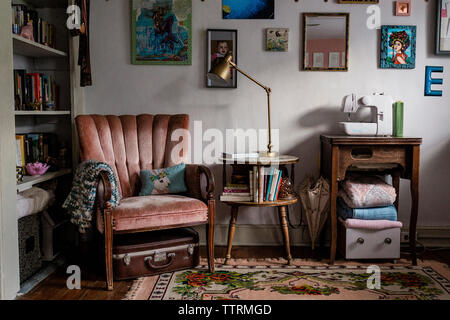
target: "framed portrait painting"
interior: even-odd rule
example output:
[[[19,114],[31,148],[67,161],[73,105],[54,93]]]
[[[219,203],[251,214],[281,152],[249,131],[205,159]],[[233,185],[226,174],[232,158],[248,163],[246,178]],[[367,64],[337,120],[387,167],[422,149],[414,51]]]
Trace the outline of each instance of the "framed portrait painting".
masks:
[[[131,0],[132,20],[132,64],[167,65],[192,65],[192,0]]]
[[[450,0],[437,0],[438,4],[437,5],[437,16],[436,47],[436,54],[443,55],[450,55]]]
[[[237,46],[238,34],[237,30],[213,29],[208,29],[207,32],[206,72],[209,73],[215,65],[223,60],[230,51],[233,57],[232,61],[237,64]],[[237,72],[233,67],[231,70],[232,77],[227,83],[212,80],[205,75],[206,79],[206,88],[237,88]]]
[[[416,26],[382,26],[381,47],[381,56],[380,67],[383,69],[415,69],[416,51]]]

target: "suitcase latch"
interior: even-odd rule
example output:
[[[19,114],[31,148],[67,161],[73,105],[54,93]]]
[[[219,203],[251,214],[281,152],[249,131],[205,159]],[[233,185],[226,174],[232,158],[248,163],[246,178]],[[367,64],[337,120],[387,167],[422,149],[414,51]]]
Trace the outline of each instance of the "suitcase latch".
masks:
[[[123,257],[124,263],[126,266],[129,266],[131,262],[131,257],[127,254],[125,254],[124,259]]]
[[[188,247],[187,251],[189,256],[192,256],[194,253],[194,247],[191,243]]]

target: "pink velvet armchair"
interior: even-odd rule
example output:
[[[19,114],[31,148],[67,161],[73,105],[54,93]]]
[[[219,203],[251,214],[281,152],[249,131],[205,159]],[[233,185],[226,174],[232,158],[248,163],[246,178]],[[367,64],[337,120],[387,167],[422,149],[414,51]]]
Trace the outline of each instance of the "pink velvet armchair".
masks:
[[[141,186],[140,171],[170,167],[187,161],[188,155],[188,143],[189,115],[145,115],[133,116],[129,115],[119,116],[83,115],[76,118],[76,124],[79,136],[81,160],[96,160],[109,164],[115,172],[123,199],[118,207],[112,208],[109,202],[111,195],[111,185],[106,174],[102,174],[97,190],[96,213],[96,228],[104,236],[106,267],[106,282],[108,290],[113,290],[113,239],[115,234],[134,233],[201,225],[206,225],[208,262],[210,272],[214,272],[214,226],[215,208],[213,175],[208,167],[200,165],[186,165],[186,184],[188,188],[187,194],[179,195],[165,195],[138,197]],[[201,182],[201,175],[206,176],[206,184],[202,191]],[[174,135],[177,141],[171,141]]]

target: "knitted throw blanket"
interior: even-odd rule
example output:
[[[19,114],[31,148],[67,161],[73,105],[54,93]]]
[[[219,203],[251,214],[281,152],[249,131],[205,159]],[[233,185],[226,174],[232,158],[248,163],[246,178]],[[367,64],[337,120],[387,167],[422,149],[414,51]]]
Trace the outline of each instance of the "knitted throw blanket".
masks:
[[[98,182],[102,171],[106,172],[111,183],[112,190],[112,194],[110,202],[113,208],[118,206],[121,200],[121,195],[118,187],[118,183],[115,175],[111,167],[107,164],[92,160],[88,160],[80,164],[75,174],[71,191],[68,197],[63,204],[63,208],[66,209],[71,216],[71,222],[78,226],[80,233],[85,233],[91,226],[97,191]]]

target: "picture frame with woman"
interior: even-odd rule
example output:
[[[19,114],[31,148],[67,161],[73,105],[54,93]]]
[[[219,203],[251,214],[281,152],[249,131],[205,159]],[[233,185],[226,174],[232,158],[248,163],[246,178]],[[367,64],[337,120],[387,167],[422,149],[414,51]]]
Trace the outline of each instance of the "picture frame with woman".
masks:
[[[383,69],[415,69],[416,51],[416,26],[382,26],[381,49],[381,56],[380,67]]]

